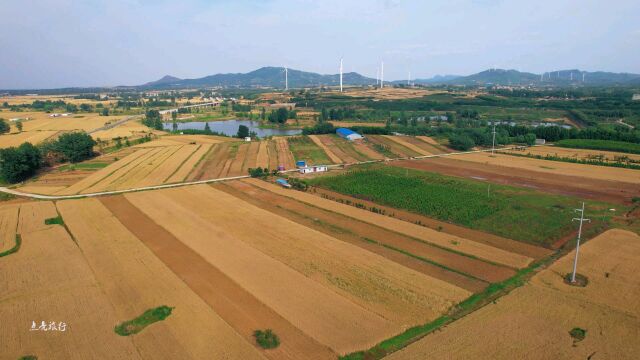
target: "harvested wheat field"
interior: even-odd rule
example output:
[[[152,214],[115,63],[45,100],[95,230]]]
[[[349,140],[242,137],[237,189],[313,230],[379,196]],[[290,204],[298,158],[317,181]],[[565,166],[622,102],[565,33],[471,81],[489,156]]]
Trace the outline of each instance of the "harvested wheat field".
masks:
[[[245,228],[249,219],[237,217],[234,222],[211,221],[210,214],[219,212],[215,202],[217,193],[209,186],[199,185],[193,187],[127,194],[126,198],[154,221],[160,224],[179,240],[192,249],[259,300],[303,332],[340,355],[370,346],[401,331],[402,327],[358,305],[319,282],[297,271],[247,243],[248,239],[236,237],[243,236],[236,229]],[[275,241],[268,234],[266,240]],[[245,225],[237,226],[239,221]],[[172,221],[179,217],[181,221]]]
[[[102,127],[109,123],[113,123],[121,120],[124,116],[101,116],[97,114],[85,114],[73,115],[65,117],[51,117],[46,113],[20,113],[11,113],[18,117],[28,116],[34,118],[31,120],[23,121],[23,132],[46,131],[73,131],[77,130],[88,131],[94,130]]]
[[[168,268],[142,243],[132,234],[95,198],[57,202],[57,207],[91,268],[105,296],[109,301],[118,321],[132,319],[149,309],[162,305],[175,307],[171,316],[150,326],[132,338],[138,353],[143,358],[160,359],[247,358],[262,358],[261,354],[238,334]]]
[[[426,146],[421,145],[426,144],[418,140],[417,142],[411,140],[412,138],[408,136],[397,136],[381,135],[385,138],[395,142],[404,147],[420,155],[432,155],[432,152],[425,150]]]
[[[291,169],[295,168],[295,161],[293,155],[289,149],[288,140],[284,137],[276,137],[274,139],[276,146],[278,162],[279,166],[284,166],[285,169]]]
[[[336,202],[306,193],[295,191],[288,191],[277,186],[260,180],[252,179],[241,180],[281,195],[287,196],[306,203],[332,211],[406,235],[434,245],[457,251],[496,263],[516,268],[526,267],[533,259],[527,256],[513,253],[488,245],[437,231],[390,217]]]
[[[338,164],[342,163],[342,159],[335,154],[329,147],[323,143],[317,135],[308,135],[309,138],[319,147],[325,152],[328,157],[334,164]]]
[[[469,359],[480,358],[503,359],[636,359],[640,351],[640,336],[638,279],[636,275],[640,270],[640,263],[636,260],[640,253],[640,236],[631,232],[616,229],[605,232],[582,246],[579,272],[589,278],[589,284],[584,288],[572,287],[562,282],[561,276],[570,271],[574,252],[570,253],[549,268],[534,276],[529,283],[498,300],[457,321],[438,332],[431,334],[402,350],[391,355],[389,359]],[[575,327],[587,330],[583,341],[575,342],[569,333]]]
[[[456,155],[456,159],[472,162],[518,169],[531,170],[548,174],[582,177],[592,179],[615,181],[633,184],[640,184],[640,172],[636,170],[631,169],[607,167],[597,167],[597,166],[545,160],[526,158],[501,154],[492,155],[489,153],[471,153],[469,154]]]
[[[333,125],[333,126],[337,128],[342,127],[348,128],[356,126],[371,127],[385,127],[387,123],[383,122],[359,122],[343,121],[339,121],[329,120],[331,121],[327,121]]]
[[[198,149],[191,154],[184,162],[165,182],[170,183],[186,181],[190,174],[194,172],[195,167],[198,165],[211,150],[214,145],[210,144],[201,144],[203,145],[198,145]]]
[[[0,135],[0,148],[17,147],[23,143],[28,142],[34,145],[38,144],[43,141],[48,139],[53,138],[60,132],[56,131],[32,131],[30,132],[24,132],[8,134]]]
[[[63,227],[59,225],[44,225],[44,220],[56,209],[52,202],[23,203],[20,219],[21,248],[18,252],[2,258],[0,262],[0,272],[6,276],[0,277],[0,336],[3,340],[0,344],[0,358],[17,359],[27,355],[35,355],[39,358],[82,359],[92,358],[109,359],[141,359],[132,338],[117,336],[113,331],[113,327],[119,320],[109,300],[104,294],[90,267],[84,259],[83,254]],[[58,327],[60,322],[66,323],[65,331],[31,331],[32,323],[39,327],[43,320],[48,326],[53,320]]]
[[[151,133],[156,134],[163,134],[165,133],[160,131],[151,129],[140,122],[139,121],[131,120],[112,128],[106,130],[102,130],[91,133],[92,138],[102,140],[106,140],[113,139],[117,137],[123,137],[132,138],[144,136]]]
[[[335,359],[338,355],[302,332],[252,295],[214,266],[138,209],[123,196],[100,197],[101,202],[140,240],[218,314],[241,335],[249,342],[254,343],[253,330],[271,328],[281,338],[281,344],[278,348],[265,351],[264,355],[272,359]]]
[[[403,158],[412,157],[423,155],[403,145],[396,141],[389,139],[389,137],[382,135],[371,135],[366,138],[373,144],[377,144],[382,147],[386,149],[397,157]]]
[[[624,158],[636,161],[640,161],[640,154],[635,154],[607,151],[584,149],[574,149],[556,146],[536,146],[534,147],[528,147],[522,150],[510,150],[503,152],[509,154],[511,153],[519,155],[526,155],[528,154],[536,156],[554,156],[585,160],[601,160],[610,162],[614,162],[615,160]]]
[[[414,98],[418,98],[435,93],[438,91],[421,89],[410,89],[391,87],[384,87],[386,88],[378,89],[380,88],[365,90],[367,89],[347,89],[347,91],[340,93],[341,95],[357,97],[369,97],[374,99],[387,100],[393,100]]]
[[[0,253],[14,247],[16,238],[15,236],[18,224],[19,206],[15,205],[3,205],[0,209]]]
[[[152,147],[158,147],[191,144],[217,144],[229,142],[236,142],[239,140],[226,137],[210,135],[167,135],[159,138],[159,139],[136,145],[135,147],[141,148]]]

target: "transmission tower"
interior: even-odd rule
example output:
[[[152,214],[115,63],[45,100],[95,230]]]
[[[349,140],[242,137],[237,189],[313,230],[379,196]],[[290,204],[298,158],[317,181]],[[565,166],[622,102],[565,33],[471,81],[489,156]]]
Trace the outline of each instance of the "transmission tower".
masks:
[[[579,229],[577,239],[576,251],[575,256],[572,275],[571,279],[571,283],[575,283],[576,274],[578,259],[580,245],[582,226],[585,221],[589,222],[592,220],[584,218],[584,212],[585,204],[583,201],[581,209],[575,209],[576,212],[580,212],[580,218],[573,218],[572,221],[579,221]]]

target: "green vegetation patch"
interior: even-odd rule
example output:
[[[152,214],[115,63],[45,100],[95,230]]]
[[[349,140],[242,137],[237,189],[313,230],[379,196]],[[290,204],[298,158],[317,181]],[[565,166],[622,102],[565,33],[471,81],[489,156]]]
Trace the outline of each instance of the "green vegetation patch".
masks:
[[[24,355],[26,356],[22,356],[17,360],[37,360],[38,358],[37,356],[33,355]]]
[[[587,331],[587,330],[577,327],[576,327],[569,331],[570,336],[574,339],[574,342],[579,342],[585,339]]]
[[[288,139],[289,147],[293,155],[296,160],[305,160],[309,164],[315,165],[326,164],[330,164],[332,163],[324,151],[306,136],[295,136]]]
[[[132,320],[126,321],[116,326],[114,330],[118,335],[127,336],[138,333],[148,326],[156,322],[166,319],[171,313],[174,308],[163,305],[159,307],[145,311],[143,314]]]
[[[16,234],[15,237],[15,244],[12,248],[0,253],[0,257],[8,256],[9,255],[17,252],[19,249],[21,245],[21,236],[20,234]]]
[[[258,345],[264,349],[270,349],[278,347],[280,343],[279,337],[270,329],[263,330],[255,330],[253,334],[256,341]]]
[[[561,140],[555,143],[557,146],[569,148],[588,149],[629,153],[636,154],[640,154],[640,144],[620,141],[604,140],[576,139],[567,139],[565,140]]]
[[[46,220],[44,221],[46,225],[53,225],[55,224],[60,225],[64,225],[64,222],[61,216],[58,216],[56,217],[44,219]]]
[[[539,245],[548,246],[558,239],[574,230],[576,225],[570,222],[574,215],[573,209],[578,207],[580,201],[576,198],[542,193],[532,190],[440,175],[429,172],[375,164],[359,167],[342,175],[322,177],[307,180],[309,184],[321,187],[358,198],[432,217],[437,219],[496,234],[505,237]],[[594,218],[594,225],[599,228],[610,220],[607,204],[599,202],[588,202],[587,207],[591,213],[604,214]]]

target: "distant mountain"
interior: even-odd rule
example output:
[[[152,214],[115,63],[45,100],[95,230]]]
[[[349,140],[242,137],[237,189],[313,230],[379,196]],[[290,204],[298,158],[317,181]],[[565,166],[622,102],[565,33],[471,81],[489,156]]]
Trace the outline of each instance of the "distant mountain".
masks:
[[[547,72],[543,74],[536,74],[514,70],[496,69],[490,69],[471,75],[457,78],[441,82],[446,84],[461,85],[515,85],[562,86],[627,85],[631,85],[640,83],[640,74],[603,72],[587,72],[576,69],[568,70],[562,70]]]
[[[247,73],[234,73],[216,74],[194,79],[181,79],[170,76],[165,76],[159,80],[147,83],[137,87],[144,88],[163,88],[206,87],[222,86],[223,87],[240,87],[244,88],[253,87],[260,87],[285,88],[285,79],[284,68],[280,67],[263,67]],[[288,69],[288,84],[290,88],[295,88],[321,86],[335,86],[339,85],[339,74],[327,75],[291,69]],[[343,85],[362,85],[375,84],[375,80],[353,72],[343,74]]]
[[[412,80],[413,83],[418,84],[436,84],[443,83],[457,79],[463,77],[459,75],[436,75],[430,78]]]

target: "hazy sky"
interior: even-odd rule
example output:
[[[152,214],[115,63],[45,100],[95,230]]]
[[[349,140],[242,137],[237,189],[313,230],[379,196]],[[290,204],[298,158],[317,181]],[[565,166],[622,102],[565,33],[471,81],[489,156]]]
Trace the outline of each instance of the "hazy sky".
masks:
[[[0,89],[79,86],[137,85],[169,74],[183,78],[194,78],[221,72],[247,72],[263,66],[281,66],[323,73],[337,73],[339,58],[344,57],[345,71],[356,71],[374,78],[380,60],[385,62],[385,79],[405,79],[410,69],[413,77],[430,77],[436,74],[468,74],[494,67],[536,72],[572,68],[640,73],[640,0],[580,1],[548,0],[527,1],[473,0],[414,1],[282,0],[217,1],[213,0],[150,1],[142,0],[79,1],[67,0],[2,0],[0,7]]]

